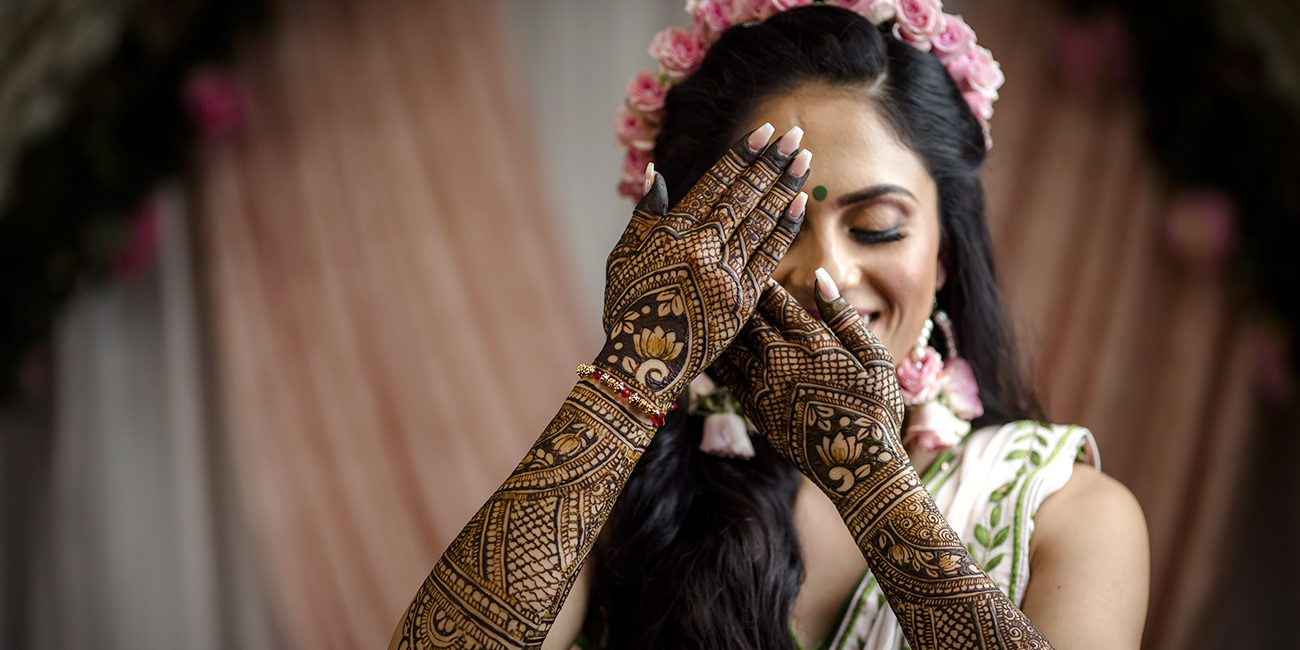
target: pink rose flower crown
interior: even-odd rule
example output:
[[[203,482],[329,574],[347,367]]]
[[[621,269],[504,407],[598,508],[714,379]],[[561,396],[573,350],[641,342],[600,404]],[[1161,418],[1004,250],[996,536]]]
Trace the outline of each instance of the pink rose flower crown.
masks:
[[[983,409],[973,372],[968,362],[958,356],[951,323],[945,312],[936,309],[931,319],[927,319],[916,345],[896,367],[897,374],[906,412],[902,442],[908,451],[942,451],[953,447],[971,431],[970,421],[983,415]],[[949,355],[946,360],[928,343],[936,322],[945,336]]]
[[[652,161],[653,140],[658,132],[667,90],[698,68],[709,46],[728,28],[743,23],[763,20],[779,12],[805,5],[824,4],[852,10],[878,26],[888,24],[893,36],[923,51],[931,52],[945,65],[983,129],[986,147],[992,147],[989,124],[998,92],[1005,79],[999,65],[986,48],[977,45],[974,31],[958,16],[943,13],[940,0],[688,0],[686,10],[693,20],[692,27],[669,27],[653,37],[648,53],[659,62],[658,71],[642,70],[627,83],[625,106],[619,109],[615,122],[616,137],[626,153],[618,192],[635,200],[641,199],[643,175],[647,163]]]

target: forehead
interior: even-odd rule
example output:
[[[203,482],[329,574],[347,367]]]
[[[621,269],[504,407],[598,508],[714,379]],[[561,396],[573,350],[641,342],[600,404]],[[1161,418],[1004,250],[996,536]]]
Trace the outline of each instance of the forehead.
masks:
[[[805,190],[819,184],[826,185],[832,196],[877,184],[887,183],[906,187],[919,197],[934,194],[934,183],[919,156],[901,142],[875,104],[862,91],[815,85],[805,86],[767,99],[756,108],[746,129],[755,128],[766,121],[772,122],[778,134],[797,124],[805,130],[802,146],[814,152],[813,170]]]

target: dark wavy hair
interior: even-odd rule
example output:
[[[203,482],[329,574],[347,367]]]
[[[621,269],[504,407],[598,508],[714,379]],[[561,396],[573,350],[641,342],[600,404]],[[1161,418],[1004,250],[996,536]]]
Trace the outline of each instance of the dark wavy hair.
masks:
[[[669,91],[661,130],[655,141],[655,157],[675,203],[728,147],[764,99],[813,83],[865,90],[863,99],[882,111],[902,141],[919,155],[938,187],[943,266],[948,278],[936,301],[952,318],[963,356],[972,364],[986,413],[973,424],[977,427],[1042,415],[1015,354],[1010,327],[996,282],[978,170],[986,154],[982,131],[952,79],[937,59],[891,37],[854,12],[828,6],[810,6],[779,13],[763,22],[731,28],[710,48],[699,69]],[[792,508],[802,476],[759,438],[754,438],[756,457],[748,461],[724,459],[698,452],[703,420],[678,410],[657,434],[622,493],[592,556],[594,578],[585,632],[592,643],[609,648],[794,648],[788,621],[804,573]]]

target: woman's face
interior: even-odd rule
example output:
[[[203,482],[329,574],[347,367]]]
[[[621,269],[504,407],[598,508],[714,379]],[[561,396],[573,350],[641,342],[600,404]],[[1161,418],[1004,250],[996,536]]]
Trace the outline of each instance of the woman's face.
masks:
[[[803,146],[813,152],[811,173],[802,189],[810,195],[802,229],[773,276],[813,314],[817,313],[813,295],[814,270],[824,267],[850,303],[856,307],[897,361],[910,351],[932,309],[934,294],[947,277],[939,260],[940,238],[936,185],[918,156],[899,141],[886,121],[863,96],[841,88],[807,86],[761,103],[746,130],[771,122],[779,134],[796,125],[804,128]],[[823,200],[812,199],[816,186],[824,186],[828,192]]]

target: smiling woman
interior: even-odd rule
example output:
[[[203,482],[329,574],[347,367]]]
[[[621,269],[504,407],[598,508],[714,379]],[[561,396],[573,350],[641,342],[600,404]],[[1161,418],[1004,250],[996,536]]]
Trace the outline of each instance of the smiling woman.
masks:
[[[838,7],[767,8],[735,26],[713,21],[716,3],[694,3],[698,32],[666,31],[651,44],[664,66],[657,78],[634,80],[629,107],[654,127],[653,152],[641,151],[646,129],[630,129],[629,167],[653,158],[662,173],[624,179],[624,193],[643,194],[608,263],[604,349],[579,373],[601,381],[579,384],[528,458],[487,502],[436,565],[393,637],[394,646],[532,645],[625,648],[796,648],[810,642],[841,648],[1138,647],[1145,609],[1147,563],[1143,515],[1122,485],[1098,472],[1095,444],[1085,428],[1045,424],[1021,374],[994,275],[978,171],[987,150],[991,99],[974,92],[962,58],[973,53],[973,36],[940,38],[965,23],[935,13],[938,4],[906,1],[864,5],[872,20]],[[719,458],[700,452],[702,418],[670,405],[705,371],[730,390],[755,428],[752,459]],[[800,189],[810,182],[826,189],[824,200],[809,202]],[[910,435],[943,425],[968,436]],[[670,84],[659,108],[643,90]]]

